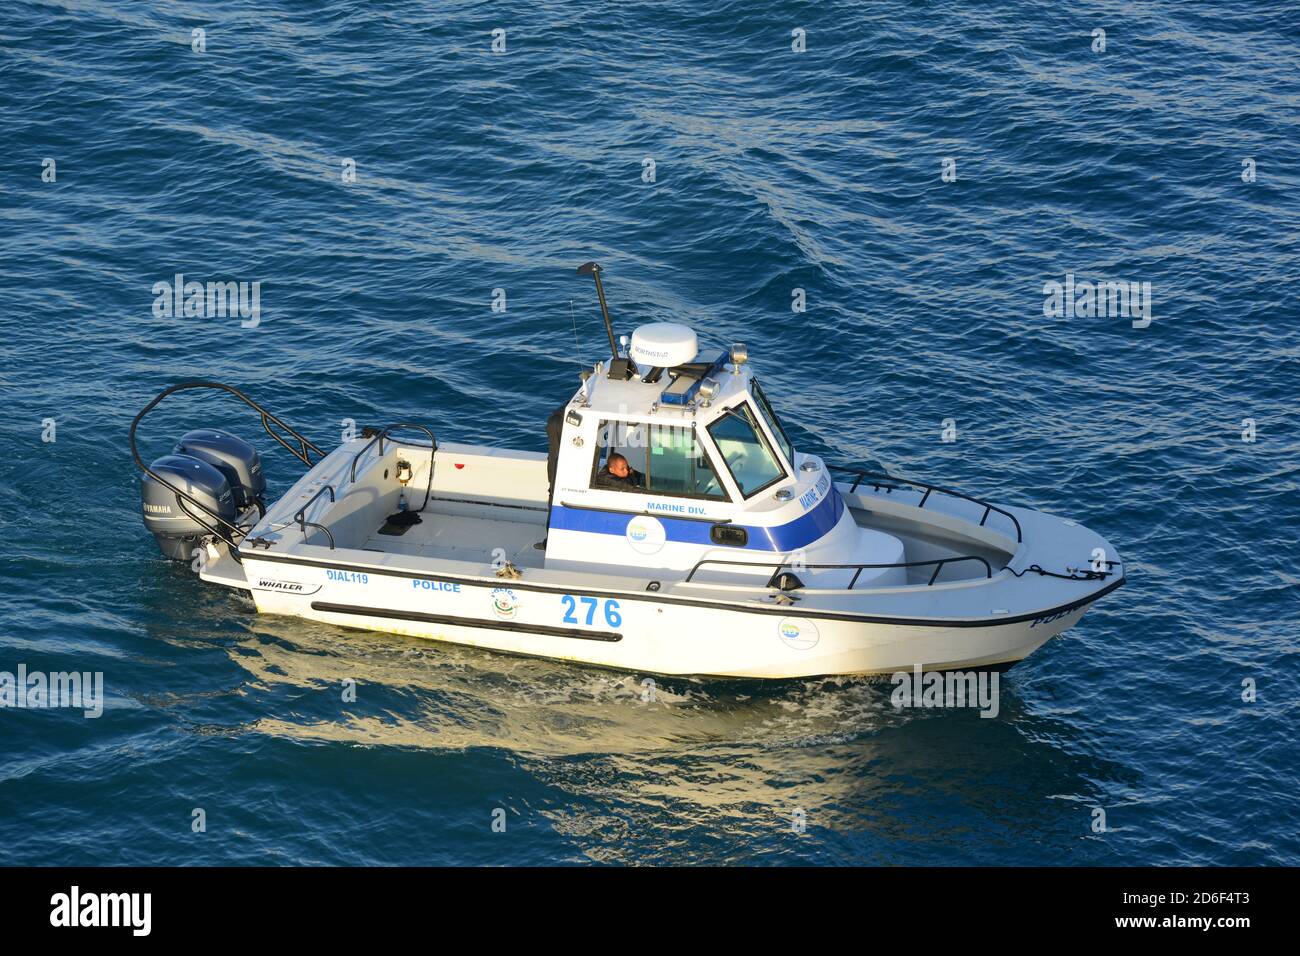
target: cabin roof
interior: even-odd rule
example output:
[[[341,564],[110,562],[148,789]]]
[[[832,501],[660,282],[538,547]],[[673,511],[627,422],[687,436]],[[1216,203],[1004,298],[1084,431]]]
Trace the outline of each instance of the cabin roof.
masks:
[[[691,421],[697,419],[701,410],[711,419],[709,412],[720,410],[723,405],[738,396],[747,393],[752,374],[746,365],[741,365],[738,372],[728,365],[711,372],[708,377],[718,382],[719,390],[705,410],[700,408],[698,400],[679,405],[663,401],[663,393],[673,384],[667,370],[657,382],[645,382],[642,377],[651,371],[642,367],[632,379],[620,380],[607,378],[608,361],[587,380],[587,410],[611,418],[651,418],[664,421]],[[574,401],[582,402],[583,394],[581,388],[574,396]]]

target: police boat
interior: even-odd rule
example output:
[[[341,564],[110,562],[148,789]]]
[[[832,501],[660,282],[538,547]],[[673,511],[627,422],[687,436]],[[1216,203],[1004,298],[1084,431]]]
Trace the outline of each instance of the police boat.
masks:
[[[406,422],[368,428],[327,453],[235,387],[203,380],[166,388],[136,416],[130,431],[131,454],[142,471],[142,518],[166,557],[191,563],[202,580],[247,591],[260,612],[644,673],[759,678],[892,674],[900,671],[1005,668],[1077,623],[1091,604],[1125,583],[1123,566],[1109,542],[1073,521],[901,477],[837,467],[794,447],[741,344],[720,352],[701,349],[694,330],[675,323],[644,324],[619,343],[613,334],[598,264],[586,263],[577,271],[594,278],[611,354],[582,372],[580,386],[548,421],[549,454],[438,441],[431,426]],[[135,443],[140,421],[169,395],[192,389],[220,390],[251,407],[269,436],[305,464],[307,471],[279,500],[268,504],[260,457],[252,445],[221,429],[196,429],[183,435],[171,453],[146,464]]]

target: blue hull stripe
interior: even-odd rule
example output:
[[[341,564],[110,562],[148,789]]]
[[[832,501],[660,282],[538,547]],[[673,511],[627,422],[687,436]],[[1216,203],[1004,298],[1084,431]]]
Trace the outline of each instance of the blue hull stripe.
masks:
[[[748,546],[734,550],[780,551],[785,552],[807,547],[826,535],[839,522],[844,510],[843,500],[834,487],[811,511],[788,523],[772,527],[737,525],[748,531]],[[568,508],[557,504],[552,508],[550,524],[551,529],[621,536],[625,535],[629,521],[638,516],[616,511],[603,511],[580,508]],[[654,514],[655,518],[664,525],[667,541],[716,547],[709,537],[711,524],[704,520],[689,520]]]

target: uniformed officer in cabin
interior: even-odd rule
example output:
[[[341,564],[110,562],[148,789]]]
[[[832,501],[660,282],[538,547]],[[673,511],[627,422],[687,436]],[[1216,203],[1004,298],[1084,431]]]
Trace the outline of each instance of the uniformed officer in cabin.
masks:
[[[644,484],[641,474],[631,467],[627,459],[621,454],[615,452],[610,454],[606,463],[597,474],[594,487],[610,490],[637,490],[643,488]]]

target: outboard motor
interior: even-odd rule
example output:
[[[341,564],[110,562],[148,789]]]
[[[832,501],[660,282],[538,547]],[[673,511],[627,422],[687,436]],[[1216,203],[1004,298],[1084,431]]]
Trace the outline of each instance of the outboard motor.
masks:
[[[233,494],[236,508],[241,514],[254,503],[258,505],[260,515],[265,513],[264,495],[266,483],[258,453],[252,445],[230,433],[214,429],[200,429],[185,433],[174,448],[174,454],[192,456],[210,464],[225,476]]]
[[[201,503],[202,509],[186,500],[185,507],[213,527],[217,524],[202,510],[207,510],[234,525],[238,514],[232,490],[224,474],[206,461],[187,455],[171,455],[156,459],[149,468],[169,483]],[[142,480],[141,493],[144,524],[153,535],[164,555],[171,560],[187,561],[191,559],[193,550],[210,531],[179,507],[176,493],[146,473]]]

